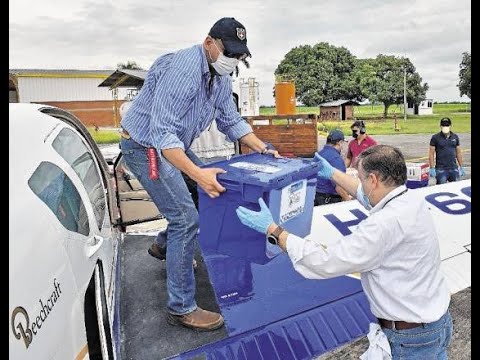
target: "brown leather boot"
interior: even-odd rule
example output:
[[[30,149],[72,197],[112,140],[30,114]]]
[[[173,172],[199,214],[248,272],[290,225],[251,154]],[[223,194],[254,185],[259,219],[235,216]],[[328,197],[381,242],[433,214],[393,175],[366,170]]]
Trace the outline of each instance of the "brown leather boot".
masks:
[[[224,322],[222,315],[202,309],[199,307],[192,312],[184,315],[179,315],[167,314],[167,320],[170,325],[179,325],[199,331],[209,331],[217,329],[223,326]]]
[[[154,242],[148,250],[148,253],[152,256],[158,259],[163,261],[166,260],[166,248],[162,247],[161,247],[156,243]],[[193,259],[193,269],[196,270],[197,268],[197,263],[195,259]]]

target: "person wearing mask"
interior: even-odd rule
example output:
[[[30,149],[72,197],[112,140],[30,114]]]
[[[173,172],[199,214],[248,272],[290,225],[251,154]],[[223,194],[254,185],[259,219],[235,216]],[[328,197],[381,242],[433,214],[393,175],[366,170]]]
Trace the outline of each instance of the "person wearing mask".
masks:
[[[463,167],[463,161],[462,152],[460,146],[459,136],[451,131],[451,127],[452,123],[450,118],[445,117],[440,120],[440,132],[433,135],[430,141],[429,153],[430,177],[435,177],[437,185],[442,183],[458,181],[460,176],[465,176],[465,171]]]
[[[167,322],[172,325],[179,325],[198,330],[209,331],[223,326],[224,320],[221,314],[202,309],[196,304],[194,271],[192,266],[199,225],[198,213],[183,177],[182,172],[194,181],[212,198],[220,196],[226,190],[217,180],[217,174],[226,172],[219,168],[201,168],[201,162],[189,148],[194,140],[215,120],[219,130],[232,141],[239,141],[256,152],[278,156],[278,152],[268,149],[264,142],[255,136],[251,127],[239,114],[232,97],[232,73],[237,72],[240,61],[248,67],[247,57],[251,56],[247,43],[246,29],[240,22],[230,16],[217,21],[210,30],[203,43],[163,55],[157,58],[147,73],[143,86],[121,121],[121,148],[126,164],[138,179],[168,223],[167,231],[157,236],[157,244],[167,259],[166,264],[168,297],[167,306]]]
[[[386,145],[377,145],[364,150],[358,157],[358,179],[350,176],[335,168],[319,155],[314,156],[319,163],[318,176],[335,182],[357,199],[370,213],[368,217],[359,223],[350,235],[339,237],[338,241],[328,241],[334,245],[325,247],[312,240],[301,238],[285,230],[274,222],[271,213],[262,198],[259,199],[260,211],[255,211],[239,206],[236,211],[241,223],[266,235],[268,241],[279,246],[289,257],[295,270],[305,277],[311,279],[326,279],[358,272],[361,276],[362,287],[369,301],[371,311],[378,320],[378,324],[371,324],[372,341],[367,354],[374,353],[380,347],[395,359],[447,359],[447,350],[452,338],[453,324],[449,310],[450,293],[441,270],[439,242],[431,212],[425,199],[406,187],[407,169],[404,157],[399,149]]]
[[[345,141],[344,133],[340,130],[333,130],[327,135],[326,145],[317,153],[324,158],[335,168],[342,172],[346,172],[346,169],[344,161],[341,155],[343,145]],[[316,191],[314,203],[315,206],[339,202],[343,200],[349,200],[350,198],[349,194],[339,186],[327,179],[317,178]]]
[[[352,133],[353,139],[349,142],[348,146],[347,155],[345,161],[346,168],[350,167],[357,168],[357,159],[360,153],[366,149],[372,146],[377,145],[377,143],[371,136],[367,135],[365,122],[362,120],[356,120],[351,126]]]

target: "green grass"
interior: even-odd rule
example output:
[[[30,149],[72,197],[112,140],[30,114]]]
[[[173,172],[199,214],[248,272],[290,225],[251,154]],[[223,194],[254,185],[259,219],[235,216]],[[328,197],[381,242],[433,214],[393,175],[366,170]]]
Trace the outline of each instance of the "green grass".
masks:
[[[118,143],[120,140],[120,134],[115,130],[101,130],[95,131],[94,127],[88,129],[93,138],[97,144],[103,144]]]
[[[439,124],[439,119],[445,115],[431,115],[417,116],[410,115],[406,121],[402,117],[397,119],[398,132],[394,130],[394,121],[392,117],[384,121],[366,121],[367,131],[369,135],[417,134],[427,133],[432,134],[440,131]],[[466,114],[454,115],[448,114],[452,121],[452,131],[458,133],[467,133],[471,132],[471,118],[470,114]],[[327,132],[337,128],[341,129],[347,135],[351,134],[350,126],[353,122],[349,120],[347,121],[327,121],[318,124],[318,129],[320,134],[326,135]]]
[[[383,105],[363,105],[354,107],[354,116],[358,119],[366,120],[368,134],[374,135],[401,134],[414,134],[427,133],[432,134],[439,131],[439,122],[442,117],[447,116],[452,120],[452,131],[459,133],[466,133],[471,132],[471,121],[470,104],[462,103],[451,103],[449,104],[433,104],[433,110],[434,114],[421,116],[415,115],[408,115],[406,121],[404,121],[403,114],[403,105],[394,105],[390,106],[388,116],[390,117],[385,121],[369,121],[368,118],[377,118],[383,116]],[[117,131],[111,130],[103,130],[95,131],[94,128],[88,128],[97,144],[115,143],[119,142],[120,137]],[[330,121],[319,123],[318,127],[320,134],[326,134],[326,132],[339,127],[346,134],[350,134],[351,119],[345,121]],[[296,106],[297,113],[302,114],[319,114],[319,107],[312,107]],[[260,115],[275,115],[275,107],[262,107],[260,110]],[[393,114],[396,114],[399,131],[394,130]],[[275,123],[282,123],[282,120],[276,120]]]
[[[403,109],[403,105],[394,105],[390,106],[387,120],[383,121],[376,120],[369,121],[369,118],[377,118],[383,116],[384,105],[362,105],[354,107],[354,117],[361,119],[366,121],[368,133],[372,135],[405,134],[409,134],[434,133],[439,131],[439,122],[442,117],[448,116],[452,121],[452,131],[459,133],[466,133],[471,132],[471,121],[470,104],[460,103],[454,103],[450,104],[433,104],[433,115],[407,115],[407,121],[404,120]],[[346,134],[350,134],[351,119],[344,121],[326,121],[318,124],[319,134],[325,134],[332,129],[339,128]],[[307,107],[297,106],[297,113],[308,113],[319,114],[319,107]],[[275,107],[265,107],[260,109],[260,115],[275,115]],[[398,131],[394,131],[394,113],[397,117],[397,123]]]

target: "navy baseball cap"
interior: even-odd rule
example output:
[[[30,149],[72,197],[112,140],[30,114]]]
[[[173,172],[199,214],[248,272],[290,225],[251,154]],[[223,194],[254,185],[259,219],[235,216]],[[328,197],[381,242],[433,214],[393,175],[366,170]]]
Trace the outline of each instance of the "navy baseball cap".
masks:
[[[332,142],[341,140],[344,141],[345,139],[343,132],[340,130],[336,129],[336,130],[331,131],[327,137],[327,142]]]
[[[242,24],[232,17],[224,17],[215,23],[210,30],[208,35],[216,39],[221,39],[227,53],[235,56],[240,55],[246,54],[251,57],[251,55],[247,46],[246,28]]]
[[[451,126],[451,122],[450,118],[446,117],[445,117],[440,120],[440,126]]]

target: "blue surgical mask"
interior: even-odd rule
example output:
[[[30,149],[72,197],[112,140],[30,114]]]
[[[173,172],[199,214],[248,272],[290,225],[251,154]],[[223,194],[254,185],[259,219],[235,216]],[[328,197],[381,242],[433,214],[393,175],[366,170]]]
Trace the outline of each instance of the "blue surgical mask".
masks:
[[[360,182],[357,188],[356,198],[367,210],[371,210],[372,208],[372,206],[368,197],[365,193],[363,187],[361,183]]]
[[[218,56],[216,61],[211,63],[212,66],[219,75],[222,76],[231,74],[235,69],[239,63],[239,60],[235,58],[230,58],[226,56],[219,50],[217,46],[214,41],[214,46],[216,47],[219,52],[219,56]]]

